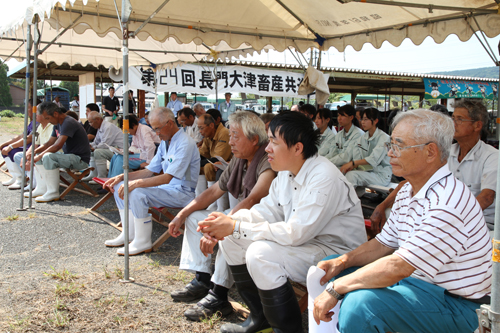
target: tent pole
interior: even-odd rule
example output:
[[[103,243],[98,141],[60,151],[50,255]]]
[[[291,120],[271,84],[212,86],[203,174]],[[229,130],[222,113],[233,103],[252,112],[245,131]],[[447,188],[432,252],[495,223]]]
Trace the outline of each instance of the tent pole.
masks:
[[[129,145],[128,141],[129,129],[129,103],[123,102],[123,147],[124,151],[123,156],[124,184],[124,219],[123,223],[124,241],[124,277],[121,282],[127,283],[133,281],[129,276],[129,215],[129,193],[128,189],[129,169]],[[122,20],[121,20],[123,36],[123,45],[122,49],[123,55],[123,97],[125,101],[125,93],[128,93],[129,88],[128,75],[129,75],[128,66],[128,40],[129,36],[128,27],[128,20],[131,9],[130,1],[124,0],[122,2]]]
[[[38,28],[38,23],[39,19],[37,14],[35,17],[34,35],[33,52],[34,58],[33,56],[34,61],[33,78],[32,77],[33,85],[33,97],[32,95],[33,100],[32,105],[33,111],[37,111],[37,93],[38,63],[38,53],[40,38],[41,38],[39,29]],[[34,146],[35,138],[35,132],[36,128],[33,128],[32,134],[31,157],[30,165],[32,166],[32,170],[36,168],[34,160],[35,154],[35,144]],[[30,190],[29,195],[28,204],[28,208],[35,209],[32,205],[32,193]],[[35,114],[33,114],[33,118],[35,119]]]
[[[28,117],[29,99],[29,91],[30,69],[31,40],[31,27],[28,23],[27,27],[26,48],[26,71],[25,94],[25,102],[24,123],[23,146],[22,184],[20,198],[20,206],[17,211],[25,211],[26,209],[24,206],[24,197],[25,177],[26,165],[25,160],[26,162],[27,138]],[[33,167],[32,165],[30,176],[30,183],[33,184],[32,179],[33,171]],[[31,188],[29,191],[31,196]],[[33,147],[35,142],[32,142]]]

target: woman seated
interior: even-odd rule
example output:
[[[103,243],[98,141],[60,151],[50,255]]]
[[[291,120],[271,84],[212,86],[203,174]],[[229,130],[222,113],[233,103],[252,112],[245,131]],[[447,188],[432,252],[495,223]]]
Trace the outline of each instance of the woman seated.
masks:
[[[362,119],[361,122],[363,128],[366,132],[360,137],[355,145],[351,146],[346,153],[349,159],[339,170],[346,175],[347,180],[355,187],[359,186],[376,185],[387,186],[391,180],[392,170],[385,145],[386,143],[390,142],[390,137],[376,126],[379,122],[379,111],[374,108],[367,108],[361,112]]]
[[[329,150],[325,157],[327,158],[338,167],[340,167],[351,160],[347,154],[347,151],[351,145],[355,145],[364,132],[358,127],[359,123],[355,117],[355,108],[348,104],[338,108],[337,120],[339,128],[344,127],[336,134],[331,146],[329,146]]]
[[[322,108],[324,109],[319,109],[315,117],[314,121],[321,134],[319,148],[318,146],[318,151],[319,155],[324,156],[329,153],[330,147],[334,145],[335,136],[337,132],[335,128],[331,129],[331,111],[328,109]]]
[[[150,127],[139,123],[138,118],[134,115],[129,115],[129,133],[133,136],[132,143],[129,150],[129,167],[131,170],[142,169],[146,167],[151,161],[154,156],[157,147],[160,143],[160,139]],[[111,160],[108,175],[109,178],[119,175],[123,173],[123,155],[115,153],[115,154]],[[120,118],[119,123],[120,128],[122,128],[122,121]]]

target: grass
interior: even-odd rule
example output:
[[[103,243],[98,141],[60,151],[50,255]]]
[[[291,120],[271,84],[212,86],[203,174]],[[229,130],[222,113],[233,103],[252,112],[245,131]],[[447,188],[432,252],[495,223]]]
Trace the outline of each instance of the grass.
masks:
[[[53,313],[51,318],[48,318],[46,323],[51,326],[58,328],[62,328],[68,325],[69,321],[67,316],[61,311],[54,309]]]
[[[212,316],[201,319],[201,322],[205,324],[209,329],[213,329],[217,323],[221,321],[222,316],[220,312],[217,312],[212,315]]]
[[[23,133],[24,122],[24,118],[19,118],[15,117],[11,118],[3,117],[0,121],[0,132],[3,134],[10,134],[17,135]]]
[[[80,293],[80,287],[82,286],[79,286],[74,283],[69,283],[71,284],[56,284],[55,289],[55,294],[60,297],[65,296],[72,296],[77,294]]]
[[[75,274],[71,273],[66,269],[65,269],[60,272],[56,271],[54,267],[50,266],[52,270],[52,272],[43,272],[44,275],[56,279],[63,281],[73,281],[73,280],[78,278],[79,277]]]
[[[20,318],[16,316],[9,324],[9,328],[13,331],[24,330],[27,325],[28,325],[30,320],[30,316],[24,317],[25,318]]]
[[[8,216],[5,218],[9,221],[14,221],[19,219],[19,216],[17,215],[11,215],[9,216]]]

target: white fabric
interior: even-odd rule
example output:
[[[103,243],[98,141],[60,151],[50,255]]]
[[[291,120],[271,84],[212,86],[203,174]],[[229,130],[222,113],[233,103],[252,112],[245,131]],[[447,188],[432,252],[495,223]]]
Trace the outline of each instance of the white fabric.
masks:
[[[344,128],[336,134],[332,144],[328,153],[324,156],[327,158],[338,167],[340,167],[351,160],[347,151],[350,146],[356,144],[359,139],[364,133],[361,129],[354,125],[351,125],[351,127],[347,133],[346,133]]]
[[[328,126],[322,135],[321,134],[320,140],[320,144],[318,148],[318,154],[322,156],[323,156],[327,155],[330,150],[335,144],[335,136],[337,132],[335,128],[331,129]]]
[[[306,73],[302,82],[299,87],[298,92],[299,95],[307,95],[312,93],[316,90],[316,103],[322,105],[326,103],[330,95],[330,90],[328,84],[328,77],[323,76],[323,73],[311,66],[309,66],[306,71]]]
[[[199,129],[197,123],[197,117],[191,126],[186,126],[185,129],[186,134],[187,134],[197,143],[203,140],[203,137],[199,131]]]
[[[337,168],[330,163],[325,157],[317,156],[306,160],[296,177],[287,171],[279,172],[277,177],[273,181],[269,191],[269,195],[261,199],[260,203],[249,209],[240,210],[231,216],[236,219],[242,221],[240,227],[243,239],[256,240],[269,240],[287,246],[300,246],[312,241],[316,242],[336,253],[343,253],[355,248],[366,241],[366,233],[359,200],[356,195],[354,190]]]
[[[199,248],[200,241],[203,236],[202,232],[197,232],[198,222],[204,220],[212,212],[209,210],[200,210],[189,215],[185,222],[185,227],[183,239],[181,256],[179,269],[193,273],[197,272],[212,273],[211,269],[212,255],[204,256]],[[230,288],[234,282],[230,273],[226,262],[222,253],[219,251],[217,254],[215,266],[215,271],[212,280],[215,284]],[[223,212],[228,215],[229,210]]]
[[[417,46],[429,35],[439,44],[450,34],[455,34],[463,41],[469,40],[477,27],[473,18],[464,19],[464,13],[473,12],[481,28],[489,38],[498,35],[500,18],[494,0],[441,0],[438,5],[472,8],[464,11],[394,6],[353,2],[343,4],[339,1],[326,2],[319,0],[283,0],[284,7],[274,0],[236,0],[230,1],[174,0],[168,2],[138,34],[136,39],[142,41],[151,36],[154,40],[163,41],[169,36],[174,36],[178,43],[186,44],[193,41],[199,45],[203,42],[208,46],[217,45],[223,40],[233,49],[245,44],[259,51],[270,44],[280,52],[291,46],[304,53],[309,47],[319,47],[317,34],[326,39],[321,48],[325,50],[332,46],[342,52],[349,44],[358,52],[366,42],[378,49],[385,40],[397,47],[407,37]],[[0,14],[0,34],[12,31],[26,21],[32,22],[33,15],[37,14],[48,22],[55,28],[68,27],[82,10],[86,12],[76,23],[73,29],[79,34],[90,28],[102,36],[110,32],[122,36],[113,0],[70,0],[64,12],[65,1],[55,10],[50,10],[60,0],[18,0],[15,5]],[[135,31],[165,0],[130,0],[133,10],[129,26],[129,31]],[[407,0],[411,4],[429,3],[418,0]],[[490,9],[489,13],[481,13],[481,9]],[[467,23],[472,24],[472,30]]]
[[[437,285],[456,295],[468,298],[476,299],[490,293],[492,272],[491,253],[492,247],[488,229],[484,220],[481,208],[467,186],[454,177],[446,164],[434,173],[417,193],[413,193],[411,183],[406,183],[398,193],[390,215],[380,234],[375,237],[383,245],[396,250],[395,253],[416,269],[411,276],[418,279]]]
[[[181,109],[183,108],[183,103],[177,99],[174,101],[172,101],[172,100],[168,102],[167,107],[168,108],[173,112],[175,117],[177,117],[177,112]]]
[[[79,101],[73,100],[70,104],[70,109],[71,107],[72,111],[74,111],[78,113],[79,111]]]
[[[450,170],[456,178],[466,184],[473,195],[477,197],[483,189],[488,189],[496,191],[498,162],[498,150],[480,140],[477,144],[472,148],[460,163],[458,162],[459,148],[458,143],[453,144],[450,153],[448,160]],[[489,228],[493,230],[495,211],[495,200],[493,203],[482,212],[484,216]]]
[[[37,135],[35,139],[35,144],[38,145],[42,145],[46,143],[50,138],[53,130],[53,124],[49,123],[47,123],[44,129],[42,125],[43,124],[39,124],[36,130]]]
[[[139,124],[136,133],[133,137],[132,141],[131,148],[135,148],[139,149],[140,153],[140,158],[144,160],[149,164],[154,156],[156,148],[155,144],[160,144],[161,142],[160,138],[156,134],[148,125]]]
[[[90,143],[91,147],[98,149],[108,149],[107,145],[120,148],[121,150],[123,147],[123,134],[121,130],[111,122],[103,121],[101,125],[96,134],[94,141]],[[110,118],[109,116],[105,118]]]

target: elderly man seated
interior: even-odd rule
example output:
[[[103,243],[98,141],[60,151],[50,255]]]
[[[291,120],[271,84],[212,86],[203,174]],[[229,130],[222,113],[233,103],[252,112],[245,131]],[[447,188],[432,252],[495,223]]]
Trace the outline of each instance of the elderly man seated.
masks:
[[[297,112],[288,112],[276,116],[270,123],[268,134],[270,141],[266,149],[272,169],[280,173],[272,184],[268,195],[250,209],[242,209],[229,216],[216,212],[211,213],[207,219],[199,222],[199,228],[210,236],[223,241],[218,243],[233,276],[238,292],[250,310],[250,316],[242,325],[226,324],[221,327],[221,332],[254,332],[271,327],[275,332],[302,333],[302,319],[299,305],[292,286],[288,279],[304,284],[309,267],[326,254],[340,254],[348,252],[366,241],[366,235],[360,202],[353,188],[339,170],[325,158],[317,155],[319,135],[308,118]]]
[[[36,120],[39,124],[36,130],[35,148],[37,148],[49,141],[51,137],[53,130],[53,125],[42,115],[42,111],[39,107],[36,113]],[[45,192],[43,184],[38,191],[35,187],[36,187],[37,182],[42,182],[40,176],[35,167],[34,172],[34,177],[33,186],[35,189],[32,193],[32,197],[43,195]],[[19,152],[14,155],[14,160],[16,165],[22,165],[23,161],[23,152]],[[29,192],[25,192],[24,195],[25,197],[29,197]],[[29,185],[23,190],[28,191],[29,189]],[[29,139],[28,142],[32,142]]]
[[[129,133],[133,137],[131,145],[129,149],[129,169],[134,170],[139,169],[143,169],[150,163],[154,156],[157,147],[161,141],[154,131],[147,125],[140,124],[138,118],[132,114],[129,117]],[[108,175],[109,179],[123,173],[123,155],[121,154],[115,153],[111,160]],[[122,128],[123,124],[123,119],[118,119],[119,127]]]
[[[128,185],[129,197],[129,237],[132,241],[129,245],[129,255],[135,255],[152,250],[151,235],[152,231],[151,214],[148,214],[149,207],[183,207],[193,200],[197,177],[199,172],[200,157],[195,142],[183,131],[178,128],[172,111],[164,107],[159,107],[150,113],[150,122],[154,130],[162,140],[156,154],[149,165],[144,169],[130,173]],[[102,187],[107,188],[113,193],[120,214],[122,225],[124,225],[124,194],[125,188],[123,183],[124,175],[122,174],[107,180]],[[124,246],[124,231],[116,238],[105,242],[105,246],[114,247]],[[120,255],[124,254],[125,249],[121,248],[116,252]]]
[[[481,132],[486,130],[488,119],[488,114],[485,106],[479,101],[469,100],[455,102],[453,117],[455,132],[453,137],[457,142],[452,145],[448,161],[450,170],[456,178],[465,183],[476,198],[482,209],[488,228],[493,231],[495,208],[495,197],[497,180],[498,150],[480,140]],[[403,183],[397,188],[380,204],[376,208],[371,217],[373,230],[379,232],[386,220],[385,210],[391,207],[397,194]],[[436,110],[443,112],[438,106]],[[445,110],[444,114],[449,114]]]
[[[220,251],[217,255],[214,273],[212,277],[214,287],[209,290],[211,278],[211,255],[204,256],[203,254],[212,253],[216,242],[203,237],[201,232],[197,232],[198,222],[208,217],[210,211],[204,210],[226,192],[238,199],[238,204],[225,212],[231,214],[241,209],[249,209],[267,195],[272,181],[277,175],[271,168],[265,148],[268,142],[264,124],[257,115],[249,112],[242,111],[229,115],[230,133],[229,144],[234,155],[228,167],[222,174],[218,182],[198,196],[191,203],[178,213],[176,217],[169,225],[169,233],[175,237],[180,236],[179,229],[185,223],[185,229],[180,264],[180,269],[196,273],[196,277],[183,289],[170,293],[174,300],[187,302],[203,298],[198,304],[184,313],[186,317],[193,320],[199,320],[220,311],[224,316],[232,312],[232,308],[227,298],[227,293],[233,282],[228,268],[223,256]],[[200,250],[200,242],[207,247]]]
[[[22,182],[22,170],[19,166],[19,164],[15,163],[14,158],[15,154],[23,151],[24,137],[24,133],[22,133],[7,141],[0,144],[0,150],[8,170],[12,177],[11,179],[2,183],[2,185],[6,186],[10,189],[20,189]],[[34,121],[30,121],[27,128],[27,149],[31,146],[33,126],[33,122]],[[29,102],[28,111],[28,116],[30,120],[34,119],[33,118],[33,110],[31,106],[31,102]]]
[[[193,110],[195,113],[197,118],[198,118],[202,115],[206,113],[206,111],[201,103],[197,103],[193,105]]]
[[[479,326],[475,310],[482,304],[488,303],[492,281],[491,242],[481,208],[468,186],[456,179],[450,171],[447,162],[455,128],[451,119],[442,114],[426,110],[416,110],[400,113],[394,118],[389,154],[394,174],[409,180],[399,192],[387,223],[380,234],[351,252],[334,258],[328,257],[317,265],[327,273],[320,282],[325,283],[334,278],[314,301],[314,318],[317,323],[331,320],[331,309],[341,300],[338,324],[339,332],[472,332]]]
[[[214,119],[210,114],[204,114],[197,119],[200,134],[204,137],[202,145],[199,149],[199,152],[202,158],[201,165],[200,176],[198,180],[198,184],[197,193],[199,194],[206,189],[205,178],[209,188],[211,186],[216,182],[216,169],[212,163],[217,163],[219,162],[216,156],[219,156],[226,161],[229,161],[232,155],[229,143],[229,130],[220,123],[216,126]],[[227,209],[227,194],[225,200],[219,199],[218,204],[220,212]]]
[[[36,171],[39,175],[37,186],[37,191],[44,194],[35,198],[36,202],[47,202],[54,201],[59,199],[59,168],[66,168],[79,170],[87,168],[89,163],[91,154],[87,134],[82,125],[72,117],[68,116],[54,103],[49,102],[45,102],[37,106],[43,115],[53,125],[53,130],[50,138],[47,142],[36,149],[34,159]],[[26,154],[26,168],[28,171],[31,166],[31,150]],[[63,153],[57,153],[62,147]]]
[[[198,146],[200,147],[202,143],[203,137],[199,131],[197,119],[196,114],[192,109],[186,107],[178,111],[177,115],[177,119],[179,123],[184,129],[184,130],[189,136],[193,138],[197,144],[200,143]]]
[[[94,141],[90,145],[90,149],[93,151],[90,165],[95,168],[88,177],[83,178],[84,181],[91,180],[89,184],[97,184],[90,179],[95,177],[104,178],[107,176],[107,161],[111,160],[114,154],[108,147],[113,147],[123,149],[123,134],[121,130],[111,122],[105,121],[101,115],[97,112],[93,111],[88,116],[88,120],[91,126],[97,130],[97,131]]]

